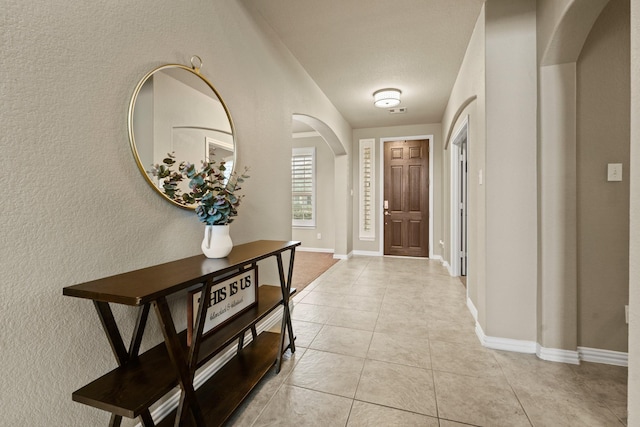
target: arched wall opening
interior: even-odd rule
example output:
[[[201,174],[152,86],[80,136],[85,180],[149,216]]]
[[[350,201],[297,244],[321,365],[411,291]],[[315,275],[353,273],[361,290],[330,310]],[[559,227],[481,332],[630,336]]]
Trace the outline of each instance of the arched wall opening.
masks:
[[[585,276],[586,254],[593,250],[600,251],[601,257],[597,262],[603,271],[620,268],[621,264],[613,265],[605,248],[592,248],[598,232],[585,221],[585,213],[591,215],[596,206],[589,207],[587,186],[604,197],[612,196],[611,190],[618,191],[606,179],[607,162],[618,162],[613,145],[628,144],[628,138],[601,138],[594,142],[588,130],[590,121],[601,127],[609,127],[612,121],[601,117],[589,118],[593,107],[584,103],[589,92],[610,84],[607,72],[597,85],[588,82],[588,75],[600,67],[611,67],[600,60],[587,59],[585,55],[603,55],[602,50],[597,54],[602,30],[610,26],[611,7],[620,7],[618,3],[600,0],[590,2],[568,1],[548,34],[539,38],[548,43],[540,48],[539,89],[539,122],[538,143],[539,231],[538,354],[542,359],[574,363],[581,360],[622,365],[627,363],[626,343],[614,342],[606,331],[625,328],[623,302],[618,302],[608,308],[610,297],[605,298],[599,308],[587,315],[599,322],[600,336],[586,320],[585,314],[591,310],[586,302],[585,296],[602,291],[601,286],[591,286]],[[607,156],[590,154],[595,144],[606,151]],[[613,217],[603,216],[602,225],[606,225]],[[622,269],[628,272],[628,265]]]
[[[294,240],[302,240],[301,249],[334,253],[334,258],[344,258],[348,255],[343,248],[347,248],[347,237],[340,224],[346,224],[348,210],[343,198],[345,192],[343,179],[345,162],[339,160],[346,157],[347,152],[344,146],[330,126],[315,117],[303,114],[292,114],[293,129],[303,129],[293,133],[294,147],[315,147],[316,165],[316,203],[317,221],[315,227],[294,227],[292,234]]]

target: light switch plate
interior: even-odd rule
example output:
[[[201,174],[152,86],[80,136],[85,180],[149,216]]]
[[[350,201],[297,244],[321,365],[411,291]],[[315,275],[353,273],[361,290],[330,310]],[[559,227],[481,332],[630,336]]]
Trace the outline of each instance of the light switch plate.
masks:
[[[607,180],[610,181],[622,181],[622,164],[620,163],[610,163],[608,164],[607,175]]]

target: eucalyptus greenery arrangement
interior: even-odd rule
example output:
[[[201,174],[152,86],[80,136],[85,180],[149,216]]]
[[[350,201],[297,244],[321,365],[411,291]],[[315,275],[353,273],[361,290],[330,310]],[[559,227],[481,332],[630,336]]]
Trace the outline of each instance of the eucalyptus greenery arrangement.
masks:
[[[163,160],[162,164],[153,165],[151,172],[153,176],[163,180],[163,191],[171,199],[183,206],[197,205],[195,211],[199,220],[207,225],[226,225],[231,223],[238,214],[237,210],[244,196],[237,193],[242,189],[240,185],[248,178],[246,166],[242,173],[232,172],[229,176],[225,175],[226,168],[224,161],[217,162],[213,160],[202,162],[202,168],[198,170],[194,165],[187,162],[179,163],[177,171],[173,169],[176,163],[175,153],[168,153],[168,157]],[[190,192],[183,192],[179,184],[187,179]]]

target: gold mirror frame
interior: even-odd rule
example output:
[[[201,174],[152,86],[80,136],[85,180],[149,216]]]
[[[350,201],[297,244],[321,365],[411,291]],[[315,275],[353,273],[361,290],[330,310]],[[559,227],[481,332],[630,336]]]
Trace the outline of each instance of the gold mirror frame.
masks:
[[[143,88],[153,77],[164,71],[168,73],[173,73],[177,70],[182,70],[195,76],[211,90],[211,94],[205,94],[215,100],[212,94],[220,103],[228,121],[229,132],[233,153],[232,167],[230,169],[231,174],[235,170],[237,147],[235,135],[235,128],[229,111],[224,101],[218,92],[208,79],[201,74],[200,70],[202,63],[199,57],[195,56],[191,58],[192,68],[179,64],[167,64],[157,67],[146,74],[137,84],[134,91],[129,105],[128,114],[128,131],[130,144],[137,166],[149,185],[165,199],[175,205],[185,209],[195,209],[196,205],[186,205],[172,199],[164,193],[161,183],[156,183],[152,178],[150,171],[153,164],[161,163],[169,151],[162,153],[162,157],[158,158],[154,155],[153,162],[145,167],[141,158],[139,151],[139,144],[143,142],[142,139],[136,143],[134,117],[136,108],[136,104]],[[206,153],[210,153],[209,142],[203,142],[203,160],[208,160]],[[183,126],[186,128],[213,130],[205,127],[197,126]],[[156,142],[152,135],[151,141],[145,140],[144,143],[153,146]],[[176,166],[184,159],[176,158]],[[199,60],[199,66],[194,65],[194,59]],[[217,132],[224,133],[223,131],[217,130]],[[155,116],[155,111],[151,115]]]

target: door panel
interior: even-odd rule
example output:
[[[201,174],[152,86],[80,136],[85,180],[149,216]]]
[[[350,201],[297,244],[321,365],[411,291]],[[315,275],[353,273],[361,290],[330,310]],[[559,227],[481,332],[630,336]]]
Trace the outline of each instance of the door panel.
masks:
[[[392,190],[391,193],[390,198],[384,200],[389,200],[389,210],[396,212],[400,212],[402,209],[403,181],[402,176],[403,172],[403,168],[400,166],[392,166],[391,169],[391,178],[390,176]]]
[[[403,245],[402,244],[402,221],[390,221],[389,227],[390,229],[390,241],[389,243],[391,247],[397,249],[401,249]]]
[[[409,212],[420,212],[422,207],[422,193],[421,180],[422,168],[421,166],[409,165],[408,170],[409,175],[408,208]]]
[[[384,147],[385,162],[384,173],[384,198],[388,203],[388,208],[384,213],[385,222],[384,231],[384,254],[389,255],[412,256],[424,257],[428,256],[429,192],[429,153],[428,140],[415,140],[411,141],[401,141],[385,142]]]
[[[409,229],[409,247],[412,249],[420,249],[422,239],[420,237],[422,230],[422,221],[408,221]]]

